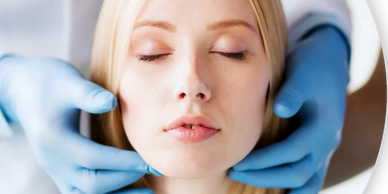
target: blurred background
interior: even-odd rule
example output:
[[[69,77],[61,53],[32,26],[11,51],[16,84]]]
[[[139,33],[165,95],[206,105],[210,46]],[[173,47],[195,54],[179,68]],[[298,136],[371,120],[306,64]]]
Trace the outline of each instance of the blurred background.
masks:
[[[350,77],[350,82],[348,86],[348,91],[350,94],[348,101],[348,108],[354,97],[357,98],[362,95],[368,102],[372,101],[379,102],[378,104],[372,104],[372,106],[368,103],[362,104],[358,104],[358,108],[353,109],[347,108],[347,115],[353,111],[367,111],[371,118],[368,122],[374,122],[376,125],[365,125],[366,129],[362,130],[365,136],[365,142],[358,142],[361,148],[353,152],[361,151],[359,155],[363,152],[362,147],[373,146],[374,152],[369,155],[367,153],[364,157],[371,157],[368,159],[360,159],[355,156],[345,156],[340,158],[350,164],[358,163],[362,172],[339,184],[327,188],[320,192],[320,194],[362,194],[373,171],[373,165],[375,162],[382,136],[384,125],[386,105],[386,84],[384,62],[380,54],[381,47],[378,32],[373,20],[373,16],[369,10],[368,5],[366,0],[347,0],[352,16],[352,56]],[[352,141],[353,134],[350,138],[345,138],[353,128],[350,119],[346,119],[343,134],[343,141]],[[374,138],[368,137],[368,133],[375,133]],[[340,152],[347,149],[340,147],[336,152]],[[328,176],[335,176],[331,172],[329,171]],[[373,90],[378,93],[369,93]],[[371,79],[372,75],[376,79]]]

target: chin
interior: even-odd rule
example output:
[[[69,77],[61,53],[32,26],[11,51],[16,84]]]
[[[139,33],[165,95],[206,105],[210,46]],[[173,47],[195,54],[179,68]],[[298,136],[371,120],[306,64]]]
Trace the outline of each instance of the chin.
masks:
[[[197,179],[210,176],[224,172],[226,172],[229,168],[233,166],[235,162],[231,161],[225,160],[226,158],[215,155],[207,154],[195,152],[190,152],[189,150],[183,151],[183,149],[181,153],[177,152],[163,153],[159,152],[158,157],[154,156],[147,157],[140,154],[146,162],[154,168],[165,176],[173,178],[188,179]]]

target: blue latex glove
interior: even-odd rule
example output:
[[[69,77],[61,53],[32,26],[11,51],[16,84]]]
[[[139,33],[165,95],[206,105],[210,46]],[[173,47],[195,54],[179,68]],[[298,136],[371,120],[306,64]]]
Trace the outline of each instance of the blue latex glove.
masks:
[[[0,107],[8,122],[21,125],[25,131],[26,137],[38,161],[43,168],[54,181],[62,193],[106,193],[114,191],[132,183],[151,171],[157,175],[156,171],[149,167],[137,153],[123,150],[98,144],[82,136],[79,132],[80,109],[90,113],[103,113],[116,108],[116,99],[114,95],[95,84],[85,80],[79,72],[69,64],[54,58],[28,58],[9,56],[0,60]],[[128,191],[124,193],[140,194],[154,193],[148,189]]]
[[[285,82],[275,100],[273,107],[275,114],[280,117],[287,118],[294,116],[301,122],[301,126],[284,141],[253,152],[232,168],[229,175],[231,179],[258,187],[281,188],[293,188],[292,194],[311,194],[318,193],[322,186],[330,159],[333,153],[340,144],[342,128],[344,120],[346,101],[346,88],[348,81],[348,60],[349,54],[347,43],[341,33],[331,26],[324,26],[316,29],[300,42],[287,58],[286,75]]]

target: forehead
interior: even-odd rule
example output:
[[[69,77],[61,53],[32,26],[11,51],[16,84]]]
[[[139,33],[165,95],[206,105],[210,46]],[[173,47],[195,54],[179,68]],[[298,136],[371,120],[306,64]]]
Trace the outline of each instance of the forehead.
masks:
[[[249,0],[146,0],[144,5],[137,16],[136,22],[147,20],[156,20],[167,21],[176,24],[191,24],[192,26],[205,24],[211,22],[216,22],[221,20],[234,19],[242,19],[257,28],[257,24],[254,12],[251,4]]]

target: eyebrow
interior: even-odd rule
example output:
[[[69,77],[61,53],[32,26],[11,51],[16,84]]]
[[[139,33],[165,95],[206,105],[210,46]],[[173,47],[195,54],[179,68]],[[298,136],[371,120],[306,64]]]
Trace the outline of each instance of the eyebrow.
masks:
[[[207,31],[212,30],[219,30],[225,28],[231,27],[238,26],[246,27],[255,32],[257,32],[255,28],[252,25],[245,21],[240,19],[234,19],[232,20],[226,20],[217,22],[207,25]]]
[[[137,28],[147,26],[160,28],[173,33],[176,32],[176,26],[173,25],[173,24],[163,21],[156,21],[150,20],[146,20],[141,22],[140,22],[134,26],[134,31]]]
[[[214,30],[218,30],[222,29],[236,26],[240,26],[248,28],[253,31],[257,33],[257,30],[252,25],[245,21],[240,19],[233,19],[231,20],[226,20],[208,24],[206,30],[209,31]],[[136,28],[148,26],[160,28],[170,32],[175,33],[177,29],[176,26],[168,22],[163,21],[151,20],[146,20],[136,24],[134,27],[134,31]]]

